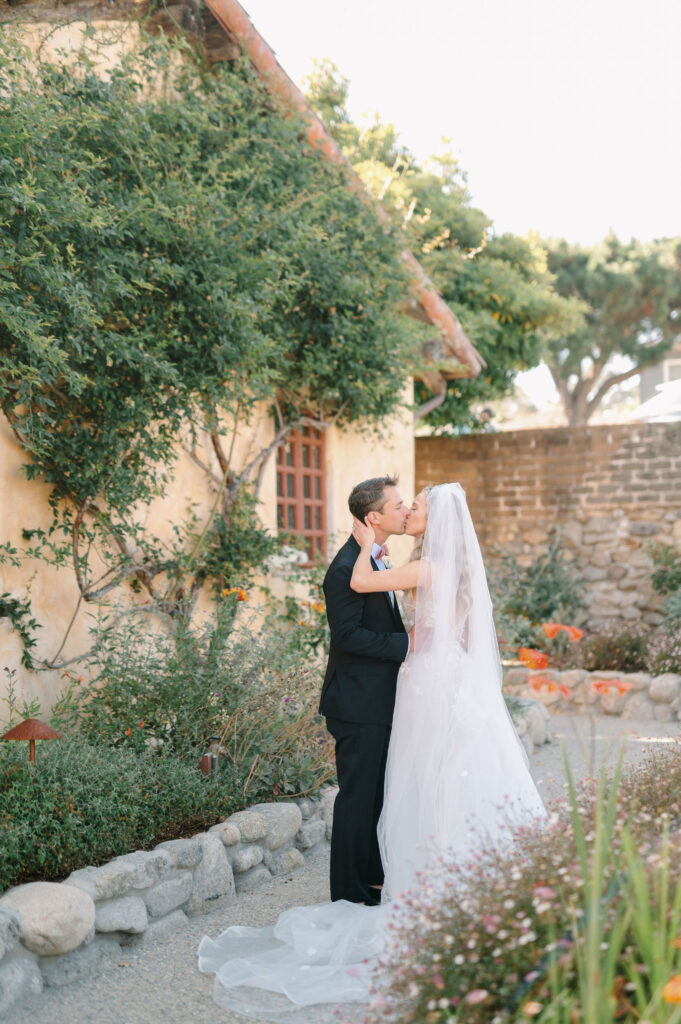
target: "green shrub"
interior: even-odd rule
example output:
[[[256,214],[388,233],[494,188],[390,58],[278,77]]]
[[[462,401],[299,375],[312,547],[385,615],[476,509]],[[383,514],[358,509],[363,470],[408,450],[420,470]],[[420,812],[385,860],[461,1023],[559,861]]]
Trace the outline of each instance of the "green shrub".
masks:
[[[669,596],[664,606],[663,611],[665,618],[665,627],[668,632],[672,632],[681,630],[681,587]]]
[[[589,671],[611,671],[634,672],[647,670],[648,662],[648,637],[637,628],[617,626],[585,636],[575,649],[575,664]]]
[[[72,682],[53,709],[53,726],[81,734],[93,742],[143,751],[152,748],[163,754],[199,756],[213,737],[220,735],[227,719],[244,702],[257,697],[262,707],[269,704],[268,694],[284,686],[297,702],[319,690],[320,682],[299,651],[295,631],[268,627],[266,632],[249,628],[248,612],[234,630],[234,604],[230,596],[216,604],[214,611],[196,626],[180,618],[168,629],[151,634],[147,620],[128,617],[100,630],[94,650],[99,672],[96,681],[84,688]]]
[[[681,590],[681,552],[676,547],[665,544],[655,544],[650,551],[656,568],[651,577],[651,581],[656,592],[663,594],[671,594]]]
[[[152,751],[160,758],[184,757],[193,765],[210,746],[221,753],[220,764],[229,789],[248,802],[314,791],[335,775],[332,742],[316,711],[321,683],[321,671],[298,636],[306,627],[269,625],[260,632],[249,630],[247,617],[233,630],[233,605],[226,599],[199,628],[179,620],[171,632],[147,633],[138,621],[127,619],[101,631],[96,647],[101,670],[97,681],[84,689],[73,682],[54,707],[52,725],[73,737],[81,736],[91,743],[143,753]]]
[[[503,642],[511,647],[526,646],[533,647],[546,642],[546,638],[536,630],[543,622],[558,621],[573,625],[581,621],[583,609],[582,597],[583,591],[582,583],[573,567],[565,561],[560,543],[554,540],[546,553],[535,558],[529,566],[521,566],[514,554],[505,554],[490,572],[490,584],[498,631]]]
[[[664,626],[668,633],[673,633],[681,629],[681,552],[676,547],[665,544],[656,544],[651,547],[652,558],[656,568],[651,577],[651,581],[655,591],[668,597],[662,610],[665,618]]]
[[[329,564],[320,559],[310,566],[290,565],[280,570],[280,575],[288,590],[283,599],[277,598],[269,588],[263,588],[268,603],[269,621],[288,632],[291,646],[306,656],[325,660],[328,655],[330,637],[327,618],[325,612],[325,599],[323,591],[323,580]]]
[[[651,640],[648,652],[647,669],[654,675],[659,675],[667,673],[674,673],[681,674],[681,631],[660,635]]]
[[[0,744],[0,890],[31,879],[59,879],[79,867],[102,863],[113,857],[139,848],[146,849],[161,841],[202,830],[245,805],[238,788],[227,785],[228,777],[220,774],[209,777],[180,759],[148,757],[130,750],[115,750],[76,739],[38,744],[35,765],[29,762],[27,744],[9,743]]]

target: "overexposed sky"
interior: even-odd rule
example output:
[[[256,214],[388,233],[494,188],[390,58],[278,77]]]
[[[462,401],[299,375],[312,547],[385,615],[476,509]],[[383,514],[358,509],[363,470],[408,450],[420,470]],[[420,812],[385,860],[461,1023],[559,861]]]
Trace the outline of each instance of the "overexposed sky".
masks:
[[[642,239],[681,234],[681,0],[385,0],[241,0],[259,31],[276,52],[282,66],[298,84],[311,71],[313,58],[331,58],[350,81],[350,109],[354,118],[376,111],[399,130],[403,141],[420,160],[442,147],[441,138],[447,137],[466,172],[473,199],[495,223],[498,230],[524,234],[529,230],[587,244],[602,238],[611,228],[624,239],[633,235]]]

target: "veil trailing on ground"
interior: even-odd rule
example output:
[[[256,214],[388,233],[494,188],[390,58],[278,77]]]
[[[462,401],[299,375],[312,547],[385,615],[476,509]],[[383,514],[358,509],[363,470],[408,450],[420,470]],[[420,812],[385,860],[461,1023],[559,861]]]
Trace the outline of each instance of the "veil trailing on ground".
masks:
[[[386,798],[378,831],[386,875],[384,899],[393,899],[414,883],[415,875],[440,853],[464,862],[482,847],[504,843],[514,828],[545,816],[543,804],[528,770],[527,757],[507,711],[501,688],[502,674],[492,609],[482,555],[461,485],[452,483],[431,488],[427,495],[427,525],[420,556],[420,568],[414,615],[415,651],[401,671],[386,776]]]
[[[507,711],[501,691],[501,670],[490,598],[481,553],[463,491],[459,484],[444,484],[428,492],[427,526],[423,542],[415,607],[415,650],[401,667],[388,760],[384,809],[379,825],[379,837],[386,873],[383,905],[373,908],[341,901],[287,910],[273,928],[230,928],[214,941],[204,937],[199,948],[199,970],[215,973],[215,999],[220,1005],[263,1020],[318,1024],[333,1019],[332,1005],[369,1002],[373,967],[393,926],[394,903],[403,891],[419,884],[419,873],[442,854],[464,865],[484,846],[509,842],[513,827],[541,819],[546,813],[528,770],[527,759]]]

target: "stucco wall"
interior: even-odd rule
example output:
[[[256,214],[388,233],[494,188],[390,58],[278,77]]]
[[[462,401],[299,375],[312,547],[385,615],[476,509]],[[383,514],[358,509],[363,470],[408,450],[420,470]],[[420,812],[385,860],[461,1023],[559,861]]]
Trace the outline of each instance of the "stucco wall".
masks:
[[[414,445],[411,414],[404,406],[401,413],[386,424],[382,435],[370,430],[330,428],[326,440],[327,519],[330,557],[345,538],[351,525],[346,499],[353,485],[363,478],[398,471],[405,500],[412,500],[414,485]],[[24,558],[20,567],[0,565],[0,592],[31,601],[32,614],[40,624],[34,656],[39,660],[53,661],[75,611],[75,621],[59,660],[63,661],[89,649],[89,630],[102,608],[113,608],[121,602],[144,601],[147,596],[135,597],[126,584],[109,594],[104,605],[81,604],[77,611],[79,593],[71,564],[57,569],[40,560]],[[49,487],[38,480],[28,481],[21,470],[26,458],[4,418],[0,415],[0,544],[10,544],[21,552],[27,547],[21,531],[50,528],[51,514],[48,505]],[[149,532],[163,540],[171,539],[173,524],[182,522],[191,504],[200,520],[208,515],[213,499],[204,473],[181,445],[168,492],[137,514]],[[6,696],[8,679],[5,669],[16,670],[19,697],[38,698],[46,710],[64,685],[63,669],[32,672],[21,666],[22,642],[5,617],[0,620],[0,702]],[[263,409],[252,427],[241,429],[234,456],[237,466],[273,438],[273,425]],[[261,488],[260,518],[269,529],[276,532],[276,493],[275,458],[270,459]],[[396,558],[405,558],[411,544],[405,537],[392,546]],[[208,464],[214,458],[207,438],[203,439],[200,456]],[[284,584],[274,575],[262,580],[281,595]],[[405,407],[412,399],[411,385],[403,392]],[[209,598],[204,595],[199,602],[199,612],[209,606]],[[87,677],[87,670],[75,663],[70,669]],[[149,628],[162,628],[161,621],[150,617]],[[6,710],[0,703],[0,722]]]
[[[681,545],[681,423],[662,424],[632,424],[491,433],[455,438],[418,438],[416,442],[416,488],[449,480],[459,481],[464,488],[482,546],[489,559],[500,549],[516,552],[527,563],[546,550],[551,536],[558,536],[585,583],[591,625],[612,621],[658,624],[661,600],[651,589],[650,543],[663,542]]]

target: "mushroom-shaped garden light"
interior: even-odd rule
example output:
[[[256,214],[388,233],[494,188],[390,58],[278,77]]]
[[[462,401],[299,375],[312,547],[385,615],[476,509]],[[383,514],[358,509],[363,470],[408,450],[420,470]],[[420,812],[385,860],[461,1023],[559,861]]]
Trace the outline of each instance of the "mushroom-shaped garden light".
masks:
[[[0,739],[5,740],[29,741],[30,761],[35,763],[35,740],[47,740],[57,738],[61,738],[61,734],[57,733],[51,728],[35,718],[30,718],[21,722],[3,735]]]

